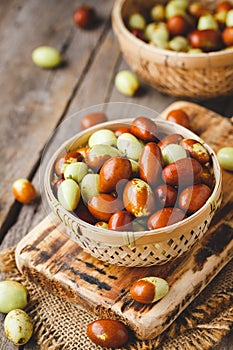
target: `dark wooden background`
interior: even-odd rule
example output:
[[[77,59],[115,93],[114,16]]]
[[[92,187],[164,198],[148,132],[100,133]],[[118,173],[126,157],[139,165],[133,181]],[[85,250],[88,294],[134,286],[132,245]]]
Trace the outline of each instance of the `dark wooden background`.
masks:
[[[41,193],[40,180],[40,163],[44,148],[59,123],[84,108],[106,102],[131,102],[146,106],[160,112],[172,102],[179,99],[164,95],[142,82],[140,91],[137,95],[131,98],[121,95],[114,86],[114,79],[117,72],[128,67],[119,50],[119,46],[111,28],[111,11],[113,0],[98,1],[90,0],[85,2],[96,7],[99,17],[99,25],[93,30],[81,30],[74,26],[72,18],[73,11],[83,2],[79,0],[49,0],[45,1],[31,0],[0,0],[0,74],[1,88],[0,92],[1,104],[0,118],[1,122],[0,135],[0,180],[0,230],[1,250],[14,245],[46,216],[46,211],[40,199],[32,204],[22,206],[14,200],[11,189],[12,184],[15,179],[25,177],[33,181],[39,193]],[[32,49],[42,45],[53,46],[62,53],[65,63],[62,67],[52,70],[43,70],[34,65],[31,58]],[[198,103],[227,117],[233,116],[233,96],[227,96]],[[5,339],[3,328],[3,315],[0,315],[0,350],[18,349]],[[233,336],[229,336],[215,349],[222,350],[233,349]],[[32,350],[38,350],[32,339],[28,344],[19,349]]]

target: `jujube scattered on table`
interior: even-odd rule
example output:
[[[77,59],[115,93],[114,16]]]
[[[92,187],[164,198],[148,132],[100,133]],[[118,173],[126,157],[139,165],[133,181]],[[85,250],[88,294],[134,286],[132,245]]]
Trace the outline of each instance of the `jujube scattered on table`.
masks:
[[[23,204],[27,204],[33,201],[37,196],[36,190],[34,186],[28,179],[21,178],[14,181],[12,187],[13,194],[17,201],[18,201]]]
[[[108,348],[117,348],[121,347],[127,343],[129,336],[128,331],[125,325],[121,322],[116,320],[106,319],[101,319],[94,321],[88,325],[87,330],[87,336],[97,345]]]
[[[20,283],[16,281],[10,280],[0,281],[0,312],[5,313],[7,313],[14,309],[24,309],[28,303],[29,295],[27,290],[25,286]]]
[[[97,14],[95,8],[91,6],[85,5],[81,5],[74,11],[73,16],[73,20],[76,26],[77,26],[83,29],[89,29],[95,26],[95,25],[97,21]]]
[[[5,318],[4,323],[4,330],[7,338],[13,343],[18,346],[20,346],[26,344],[30,339],[33,333],[33,324],[31,319],[28,314],[24,311],[20,309],[15,309],[11,311],[10,311]]]

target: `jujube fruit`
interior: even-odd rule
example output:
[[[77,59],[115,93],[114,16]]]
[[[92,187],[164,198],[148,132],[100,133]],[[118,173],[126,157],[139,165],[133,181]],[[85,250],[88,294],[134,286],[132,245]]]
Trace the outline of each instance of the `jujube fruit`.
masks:
[[[27,179],[25,179],[21,178],[14,181],[12,188],[13,193],[15,198],[21,203],[23,204],[27,204],[34,200],[37,196],[36,190],[33,184]]]
[[[87,336],[97,345],[108,348],[117,348],[121,347],[127,343],[129,336],[128,331],[125,325],[119,321],[115,320],[107,319],[101,319],[92,322],[88,325],[87,330]]]
[[[99,188],[100,192],[103,192],[108,193],[114,191],[116,188],[116,186],[120,180],[126,179],[130,179],[132,175],[132,167],[130,162],[128,159],[118,156],[117,157],[113,157],[107,160],[102,166],[100,170],[99,177]]]
[[[210,196],[211,192],[210,188],[204,184],[199,184],[191,186],[190,186],[186,188],[180,193],[179,198],[179,207],[183,210],[187,212],[188,214],[192,214],[194,213],[202,207]]]

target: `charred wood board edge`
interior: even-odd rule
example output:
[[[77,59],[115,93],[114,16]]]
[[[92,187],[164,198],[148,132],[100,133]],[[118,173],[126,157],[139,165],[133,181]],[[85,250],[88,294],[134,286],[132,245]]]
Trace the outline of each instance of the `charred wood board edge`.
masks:
[[[232,258],[233,246],[233,228],[224,223],[220,224],[210,236],[209,240],[204,239],[204,245],[200,242],[187,254],[180,258],[175,269],[171,268],[172,262],[161,267],[137,268],[119,268],[113,265],[109,265],[98,260],[83,252],[81,248],[53,225],[49,225],[47,217],[43,222],[36,227],[33,231],[23,238],[16,248],[16,262],[19,270],[32,281],[41,285],[53,293],[62,297],[77,306],[81,305],[86,310],[99,316],[108,315],[123,321],[132,328],[138,338],[143,339],[151,339],[163,332],[209,283]],[[169,293],[161,300],[151,305],[143,305],[133,301],[129,294],[129,290],[132,283],[141,276],[147,276],[151,274],[166,278],[170,287]],[[221,249],[217,246],[217,251],[208,243],[215,234],[220,235],[225,233],[228,237]],[[84,265],[80,262],[86,256]],[[112,280],[109,276],[115,276]],[[112,290],[116,287],[116,293]]]

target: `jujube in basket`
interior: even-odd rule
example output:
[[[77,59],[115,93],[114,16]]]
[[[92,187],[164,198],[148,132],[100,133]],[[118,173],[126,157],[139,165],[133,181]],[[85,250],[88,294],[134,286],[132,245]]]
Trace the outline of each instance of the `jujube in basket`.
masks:
[[[225,2],[203,0],[199,1],[173,0],[168,1],[162,0],[115,0],[112,13],[112,26],[124,58],[132,70],[136,72],[139,77],[160,91],[175,96],[181,97],[185,96],[194,99],[204,99],[231,94],[233,90],[233,51],[232,47],[233,31],[233,0]]]
[[[129,253],[136,248],[147,250],[147,244],[154,246],[149,264],[164,262],[190,248],[189,240],[184,244],[188,237],[183,236],[183,247],[179,249],[175,239],[182,240],[182,227],[189,226],[189,220],[194,220],[189,234],[193,237],[192,244],[199,235],[195,230],[195,226],[201,216],[201,221],[198,229],[202,235],[209,225],[213,213],[202,214],[202,208],[209,207],[208,203],[213,195],[215,201],[216,191],[216,166],[212,151],[209,147],[195,138],[187,137],[181,133],[195,135],[181,126],[165,121],[155,121],[146,117],[140,116],[128,121],[104,123],[88,129],[72,140],[68,147],[63,147],[63,153],[53,159],[50,169],[50,195],[47,194],[50,202],[52,197],[52,207],[57,214],[73,232],[72,237],[81,241],[81,245],[92,254],[101,259],[105,260],[104,256],[94,253],[92,249],[109,250],[128,249]],[[168,249],[161,248],[164,239],[167,246],[178,250],[171,255]],[[111,263],[119,263],[112,253]],[[167,130],[167,125],[174,131],[170,134]],[[86,226],[85,233],[82,232],[82,226]],[[132,266],[137,263],[136,259],[131,262]],[[176,230],[180,226],[180,235]],[[88,244],[84,243],[87,238]]]
[[[233,44],[233,5],[228,1],[223,1],[216,4],[212,9],[202,2],[190,2],[186,0],[171,0],[164,4],[163,2],[154,4],[151,8],[146,11],[143,10],[134,12],[125,19],[125,24],[129,31],[138,38],[158,48],[198,54],[198,53],[215,51],[230,48]]]

